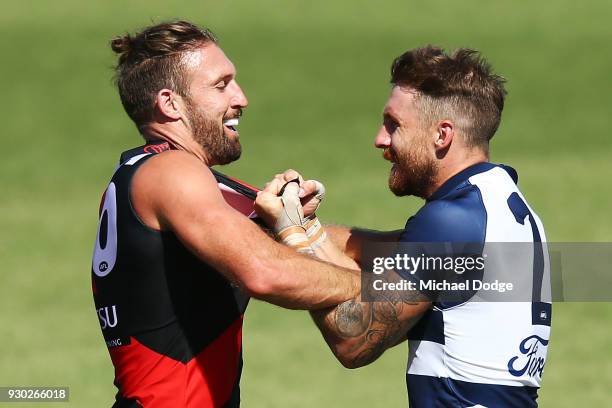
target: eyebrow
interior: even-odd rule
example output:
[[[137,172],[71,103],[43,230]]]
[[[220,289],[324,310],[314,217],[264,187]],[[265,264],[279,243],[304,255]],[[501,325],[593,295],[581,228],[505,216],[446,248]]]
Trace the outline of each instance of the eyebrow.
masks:
[[[215,84],[223,80],[228,82],[232,80],[235,76],[233,73],[229,73],[225,74],[222,74],[220,75],[213,81]]]
[[[387,107],[386,107],[383,112],[383,118],[388,118],[396,122],[400,122],[399,117],[391,108]]]

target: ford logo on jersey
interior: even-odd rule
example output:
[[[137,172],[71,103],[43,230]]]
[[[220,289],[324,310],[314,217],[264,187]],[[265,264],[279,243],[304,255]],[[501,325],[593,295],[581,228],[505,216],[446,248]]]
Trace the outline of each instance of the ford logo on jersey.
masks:
[[[526,338],[521,342],[519,347],[521,354],[520,356],[515,356],[508,361],[508,369],[511,375],[518,377],[522,376],[526,373],[533,378],[536,374],[541,379],[545,362],[545,358],[538,351],[541,346],[546,347],[549,341],[542,338],[536,335],[533,335]]]

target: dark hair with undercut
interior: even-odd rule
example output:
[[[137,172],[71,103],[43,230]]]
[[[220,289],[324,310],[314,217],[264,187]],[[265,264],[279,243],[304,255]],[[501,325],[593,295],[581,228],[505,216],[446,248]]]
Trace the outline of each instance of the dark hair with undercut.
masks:
[[[447,119],[452,120],[463,135],[468,146],[481,148],[488,153],[489,141],[498,129],[506,95],[504,78],[493,73],[491,67],[477,51],[461,48],[450,54],[446,54],[442,48],[427,46],[408,51],[394,60],[391,67],[391,83],[411,90],[416,93],[415,103],[421,115],[422,125],[427,128],[437,121]]]
[[[115,80],[124,109],[138,127],[151,121],[157,93],[164,88],[170,89],[180,95],[187,97],[189,93],[189,81],[185,57],[186,53],[194,51],[209,43],[217,43],[217,38],[210,30],[201,28],[189,22],[178,20],[150,26],[133,35],[128,34],[114,38],[110,44],[113,51],[118,54],[118,61],[115,71]]]

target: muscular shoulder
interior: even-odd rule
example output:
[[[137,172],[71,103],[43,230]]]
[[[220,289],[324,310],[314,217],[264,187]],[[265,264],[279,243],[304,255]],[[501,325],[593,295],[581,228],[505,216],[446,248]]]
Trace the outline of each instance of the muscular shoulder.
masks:
[[[213,205],[217,203],[222,204],[223,200],[214,177],[208,167],[191,154],[181,151],[168,151],[151,158],[139,168],[134,176],[131,189],[131,197],[135,210],[145,223],[154,229],[164,229],[164,221],[169,213],[179,208],[183,213]]]
[[[485,238],[487,219],[487,214],[478,187],[474,185],[468,184],[442,198],[428,202],[412,217],[407,222],[405,228],[400,238],[400,242],[483,242]]]
[[[183,151],[173,150],[157,154],[140,167],[135,176],[141,179],[141,182],[149,181],[153,184],[162,188],[175,186],[185,186],[189,184],[185,183],[180,183],[181,180],[208,180],[214,184],[214,178],[208,167],[193,155]]]

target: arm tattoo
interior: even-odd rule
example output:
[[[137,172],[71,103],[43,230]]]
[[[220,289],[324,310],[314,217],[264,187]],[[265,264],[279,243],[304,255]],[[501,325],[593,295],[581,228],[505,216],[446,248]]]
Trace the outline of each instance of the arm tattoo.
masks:
[[[343,337],[356,337],[364,333],[371,322],[371,309],[370,305],[363,304],[354,299],[339,304],[335,312],[335,324],[339,334]]]
[[[427,297],[420,293],[410,291],[402,294],[385,292],[377,294],[377,300],[373,302],[361,302],[355,298],[339,305],[335,310],[333,318],[333,329],[343,338],[359,338],[355,349],[360,350],[352,360],[353,365],[360,366],[368,364],[376,359],[388,348],[396,344],[406,333],[409,328],[418,320],[419,316],[403,320],[399,319],[406,307],[413,306],[421,302],[428,302]]]

